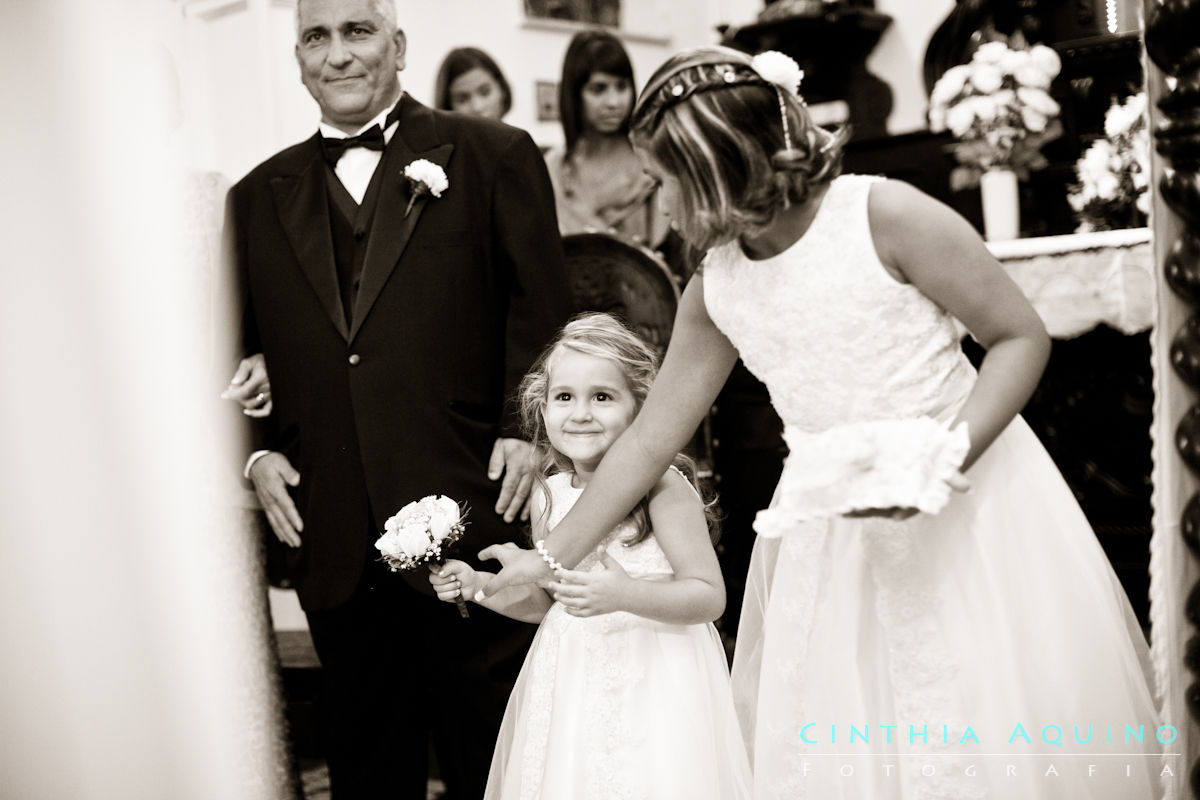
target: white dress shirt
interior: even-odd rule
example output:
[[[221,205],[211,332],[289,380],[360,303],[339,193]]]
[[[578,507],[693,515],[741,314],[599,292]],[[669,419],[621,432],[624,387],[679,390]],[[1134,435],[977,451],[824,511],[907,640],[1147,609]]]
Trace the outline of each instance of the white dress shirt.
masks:
[[[382,152],[362,147],[352,147],[345,151],[338,161],[334,171],[343,185],[357,203],[361,203],[373,175],[382,157]],[[358,135],[376,125],[383,126],[388,115],[392,110],[394,103],[351,135]],[[348,138],[348,134],[321,121],[319,128],[321,135],[328,138]],[[384,140],[387,144],[398,128],[398,122],[394,122],[384,130]]]

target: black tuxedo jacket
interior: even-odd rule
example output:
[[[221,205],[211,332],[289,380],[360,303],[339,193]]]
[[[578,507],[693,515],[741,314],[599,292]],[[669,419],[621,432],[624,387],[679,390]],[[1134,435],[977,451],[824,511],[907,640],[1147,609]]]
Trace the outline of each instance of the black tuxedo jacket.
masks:
[[[472,509],[459,556],[470,557],[489,544],[519,538],[518,526],[505,524],[493,510],[500,485],[487,479],[486,466],[496,437],[519,435],[511,395],[525,372],[569,314],[569,298],[551,187],[541,155],[527,133],[505,125],[429,109],[404,95],[399,125],[380,162],[381,182],[352,320],[344,317],[334,259],[327,172],[318,136],[285,150],[258,166],[231,189],[228,202],[231,254],[241,290],[244,349],[266,354],[275,411],[256,435],[256,444],[285,453],[302,477],[292,493],[304,523],[295,580],[301,602],[308,611],[332,608],[346,599],[357,584],[384,520],[408,502],[436,492],[468,503]],[[419,157],[442,166],[450,184],[440,197],[420,196],[406,216],[412,191],[402,169]],[[409,582],[428,590],[425,575],[412,575]]]

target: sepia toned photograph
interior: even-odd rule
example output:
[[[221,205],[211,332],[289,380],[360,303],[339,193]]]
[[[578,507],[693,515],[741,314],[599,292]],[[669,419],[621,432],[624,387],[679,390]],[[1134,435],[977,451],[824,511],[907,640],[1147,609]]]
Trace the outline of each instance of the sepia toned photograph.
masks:
[[[1200,4],[1194,0],[108,0],[11,0],[0,13],[9,26],[0,381],[1,583],[0,800],[1186,800],[1200,793]]]

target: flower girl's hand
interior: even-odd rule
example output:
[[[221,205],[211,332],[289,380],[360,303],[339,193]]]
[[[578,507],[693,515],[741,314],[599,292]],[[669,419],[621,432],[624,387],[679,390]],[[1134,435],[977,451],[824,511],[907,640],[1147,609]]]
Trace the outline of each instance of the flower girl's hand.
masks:
[[[483,584],[486,574],[481,574],[464,562],[448,558],[443,566],[434,565],[430,567],[429,580],[440,600],[447,602],[455,602],[460,595],[465,598],[472,598]]]
[[[604,569],[586,572],[564,570],[557,573],[557,579],[548,586],[553,598],[564,606],[569,615],[584,617],[595,616],[622,610],[629,591],[632,580],[622,566],[603,550],[599,556]]]

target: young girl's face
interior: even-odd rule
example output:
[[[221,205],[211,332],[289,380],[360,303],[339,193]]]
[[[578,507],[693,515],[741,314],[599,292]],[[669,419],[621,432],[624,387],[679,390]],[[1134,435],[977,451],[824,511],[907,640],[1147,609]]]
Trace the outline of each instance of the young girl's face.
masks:
[[[562,347],[549,360],[547,400],[543,415],[549,440],[554,448],[572,461],[577,471],[593,471],[607,450],[636,417],[636,400],[622,371],[614,361]]]
[[[486,70],[481,67],[475,67],[461,74],[450,83],[448,92],[451,110],[462,113],[500,120],[504,111],[504,93],[498,81]]]
[[[643,148],[635,144],[634,149],[645,173],[659,184],[658,201],[660,210],[673,220],[682,219],[683,209],[681,199],[681,193],[679,181],[671,174],[665,171],[661,165]]]
[[[593,72],[581,90],[583,129],[606,135],[614,134],[620,131],[631,110],[634,97],[633,88],[629,80],[623,77],[603,72]]]

